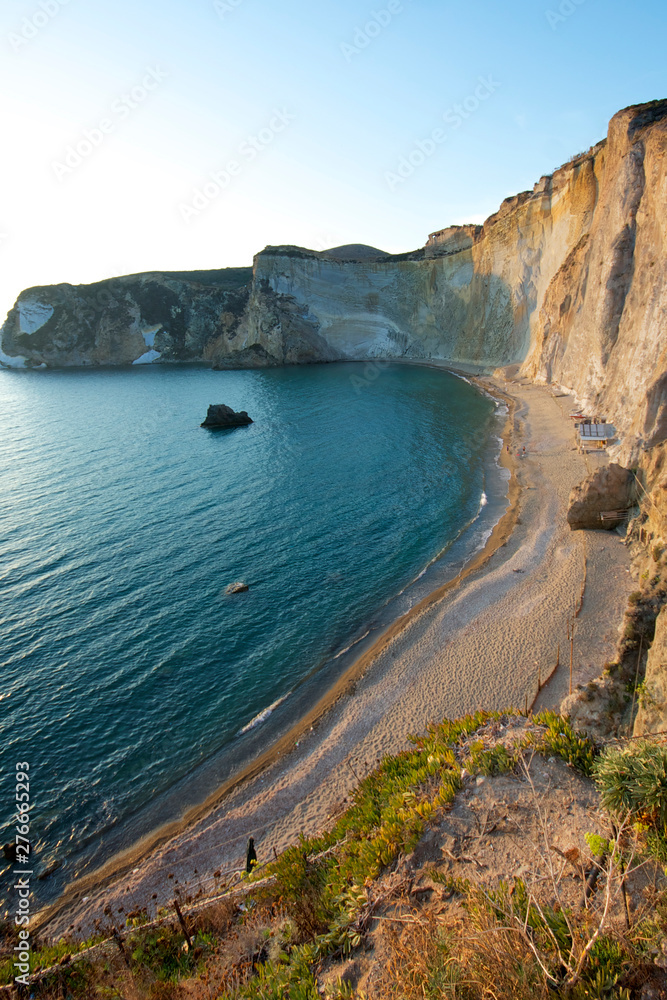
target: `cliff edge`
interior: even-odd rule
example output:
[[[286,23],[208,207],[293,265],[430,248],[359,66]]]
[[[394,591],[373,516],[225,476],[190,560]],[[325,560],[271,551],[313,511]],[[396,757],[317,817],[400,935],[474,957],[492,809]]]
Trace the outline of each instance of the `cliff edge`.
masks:
[[[666,183],[667,104],[666,100],[624,109],[612,118],[607,138],[536,184],[533,190],[508,199],[482,226],[451,227],[431,234],[425,248],[398,256],[358,244],[320,252],[294,247],[268,247],[256,256],[253,267],[189,273],[155,273],[111,279],[89,286],[62,285],[29,289],[21,294],[0,332],[0,364],[16,367],[206,361],[222,369],[345,360],[390,359],[434,359],[489,369],[520,362],[524,376],[571,389],[588,412],[605,415],[619,430],[621,441],[615,457],[625,465],[637,464],[642,454],[667,438],[667,356],[660,334],[667,314]]]

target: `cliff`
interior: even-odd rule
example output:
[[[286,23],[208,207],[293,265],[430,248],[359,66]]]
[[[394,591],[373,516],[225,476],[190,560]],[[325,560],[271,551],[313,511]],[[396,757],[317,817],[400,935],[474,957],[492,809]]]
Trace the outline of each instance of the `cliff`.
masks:
[[[233,331],[247,308],[252,268],[235,268],[214,271],[149,273],[115,278],[88,285],[73,286],[69,284],[31,288],[21,293],[0,332],[0,363],[7,367],[118,365],[164,361],[206,360],[211,341],[211,330]]]
[[[654,639],[648,654],[644,682],[639,693],[639,707],[633,730],[635,736],[643,736],[647,734],[664,732],[667,715],[667,606],[663,606],[657,617]]]
[[[599,188],[591,223],[555,274],[538,314],[533,341],[524,371],[540,381],[556,381],[575,390],[582,403],[591,411],[602,413],[623,431],[623,464],[636,463],[641,454],[667,438],[667,345],[662,335],[667,317],[667,185],[666,181],[667,101],[625,110],[612,118],[607,146],[598,162]]]
[[[270,247],[255,257],[254,268],[180,274],[150,274],[114,279],[91,286],[34,288],[22,293],[2,329],[0,362],[11,366],[68,365],[203,360],[220,367],[246,367],[354,359],[390,358],[437,359],[489,368],[520,362],[529,378],[571,388],[590,413],[603,413],[619,429],[621,441],[616,457],[627,465],[667,437],[667,357],[659,334],[667,312],[665,233],[667,189],[664,152],[667,139],[667,100],[626,109],[611,119],[608,138],[523,193],[507,200],[482,226],[453,227],[431,234],[425,248],[399,256],[355,245],[321,253],[294,247]]]

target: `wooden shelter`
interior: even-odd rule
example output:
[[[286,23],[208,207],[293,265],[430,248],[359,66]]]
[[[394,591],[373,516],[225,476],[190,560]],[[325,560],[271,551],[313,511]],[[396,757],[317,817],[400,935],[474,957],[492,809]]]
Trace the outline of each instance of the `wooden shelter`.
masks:
[[[592,444],[599,449],[604,449],[609,441],[613,440],[616,436],[616,429],[610,424],[584,420],[578,424],[577,428],[580,442],[583,446]]]

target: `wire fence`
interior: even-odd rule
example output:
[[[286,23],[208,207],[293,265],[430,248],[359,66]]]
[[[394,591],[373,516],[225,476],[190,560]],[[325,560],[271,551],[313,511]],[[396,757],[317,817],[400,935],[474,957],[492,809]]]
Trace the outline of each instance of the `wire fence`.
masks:
[[[169,888],[161,893],[162,902],[156,892],[156,898],[140,905],[136,901],[133,886],[128,886],[125,891],[128,895],[133,909],[144,909],[152,904],[156,909],[175,894],[200,894],[209,889],[215,891],[225,879],[232,877],[241,871],[241,860],[224,868],[216,869],[214,873],[205,875],[199,879],[188,879],[182,882],[174,875],[172,885],[169,874],[165,875],[165,884]],[[170,873],[179,860],[190,863],[204,857],[208,859],[217,852],[221,854],[233,845],[244,846],[249,836],[256,837],[268,833],[264,825],[211,846],[204,847],[179,859],[175,859],[151,866],[150,877],[158,880],[160,873]],[[117,877],[109,891],[115,900],[121,900],[118,887],[126,877],[135,873],[127,871]],[[58,913],[48,914],[40,923],[39,918],[33,923],[37,930],[42,930],[56,919]],[[99,904],[103,912],[108,908],[104,901],[104,897],[100,897]],[[245,845],[243,851],[238,853],[245,853]]]
[[[166,926],[180,925],[186,941],[191,946],[191,931],[185,919],[222,902],[244,896],[250,891],[273,884],[277,876],[271,875],[264,878],[257,878],[257,874],[265,870],[279,858],[276,854],[274,859],[253,866],[250,878],[247,871],[239,871],[238,866],[220,872],[219,882],[223,875],[232,875],[232,880],[221,891],[188,903],[178,899],[178,889],[169,894],[171,911],[159,914],[155,919],[119,928],[112,924],[107,937],[91,946],[67,957],[67,966],[98,956],[102,957],[110,949],[117,949],[128,963],[125,942],[135,934],[140,934]],[[64,964],[62,958],[58,963],[37,971],[29,977],[29,984],[33,985],[62,970]],[[336,851],[348,841],[347,837],[318,854],[306,856],[307,863],[313,864]],[[0,988],[0,997],[13,997],[17,995],[15,985],[9,984]],[[241,838],[235,838],[227,843],[232,843]],[[159,910],[167,910],[163,905]]]

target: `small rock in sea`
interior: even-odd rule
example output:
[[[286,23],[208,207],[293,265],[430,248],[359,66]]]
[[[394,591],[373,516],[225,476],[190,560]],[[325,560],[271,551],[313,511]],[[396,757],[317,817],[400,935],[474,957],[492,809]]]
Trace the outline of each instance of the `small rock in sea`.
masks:
[[[253,422],[246,411],[235,412],[232,408],[224,404],[213,404],[208,407],[207,415],[205,421],[199,426],[207,428],[232,428],[252,424]]]
[[[226,590],[226,594],[235,594],[244,593],[249,591],[249,585],[243,582],[237,582],[229,584]]]

